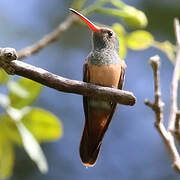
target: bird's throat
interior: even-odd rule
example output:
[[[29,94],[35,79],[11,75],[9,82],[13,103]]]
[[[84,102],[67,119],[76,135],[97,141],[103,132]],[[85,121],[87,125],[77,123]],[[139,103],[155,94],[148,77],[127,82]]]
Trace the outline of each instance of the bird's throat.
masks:
[[[115,51],[114,51],[107,49],[103,49],[99,50],[95,50],[91,51],[87,58],[89,63],[95,65],[99,66],[101,65],[105,65],[116,64],[120,63],[120,59],[118,53]]]

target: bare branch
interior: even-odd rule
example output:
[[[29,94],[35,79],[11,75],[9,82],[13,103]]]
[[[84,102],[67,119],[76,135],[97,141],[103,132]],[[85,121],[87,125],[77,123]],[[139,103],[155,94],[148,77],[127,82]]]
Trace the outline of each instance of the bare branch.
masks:
[[[172,158],[173,163],[173,167],[179,174],[180,172],[180,159],[179,154],[175,145],[174,138],[171,132],[167,131],[163,123],[163,108],[164,104],[161,99],[160,79],[159,74],[160,63],[160,59],[159,56],[155,56],[150,58],[150,64],[153,70],[154,78],[154,86],[155,100],[153,103],[148,100],[145,100],[145,104],[151,108],[155,113],[156,118],[155,125],[155,126],[163,140],[163,141],[167,148]]]
[[[80,81],[67,79],[49,72],[45,70],[28,64],[21,61],[15,60],[17,57],[15,49],[11,48],[0,48],[0,64],[6,71],[6,72],[22,76],[38,82],[49,87],[56,89],[56,90],[65,92],[78,94],[86,96],[92,96],[101,99],[115,102],[126,105],[131,105],[131,106],[135,104],[136,99],[132,93],[127,91],[119,90],[115,88],[105,87],[99,86],[89,83],[82,82]]]
[[[175,34],[176,36],[177,46],[176,61],[174,70],[172,79],[171,88],[171,107],[170,111],[169,124],[168,129],[173,132],[175,129],[175,124],[176,114],[178,109],[177,104],[177,98],[178,84],[180,69],[180,25],[178,19],[175,19],[174,22]]]
[[[129,92],[120,90],[113,88],[99,86],[75,80],[71,80],[51,73],[43,69],[24,63],[20,61],[15,60],[10,63],[11,67],[13,67],[15,71],[14,72],[15,74],[31,79],[49,87],[53,88],[57,90],[69,93],[73,93],[87,96],[91,96],[105,100],[111,100],[111,101],[126,105],[134,105],[135,103],[135,98],[133,94]]]
[[[69,15],[63,22],[59,24],[59,25],[55,30],[50,33],[46,35],[41,39],[32,45],[24,48],[19,51],[18,54],[18,58],[19,60],[32,55],[33,54],[37,53],[42,49],[51,43],[59,39],[61,34],[67,30],[70,26],[78,20],[76,16],[72,15]]]

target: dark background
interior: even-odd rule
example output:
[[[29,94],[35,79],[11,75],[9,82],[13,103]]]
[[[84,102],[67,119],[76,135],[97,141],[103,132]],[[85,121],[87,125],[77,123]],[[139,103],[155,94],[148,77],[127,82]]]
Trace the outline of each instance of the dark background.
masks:
[[[61,93],[52,89],[45,87],[38,100],[34,106],[39,106],[51,111],[61,119],[64,127],[64,133],[63,138],[55,142],[43,144],[42,146],[48,160],[50,168],[48,174],[44,175],[40,174],[34,163],[28,157],[22,149],[17,148],[14,172],[12,180],[69,180],[89,179],[108,180],[114,179],[131,180],[176,180],[180,178],[171,167],[171,161],[162,141],[154,127],[154,115],[150,108],[146,107],[143,102],[145,98],[153,99],[153,81],[152,71],[148,63],[149,57],[158,53],[160,55],[162,64],[161,69],[161,75],[162,97],[166,105],[164,109],[165,120],[167,121],[169,116],[170,94],[170,83],[172,76],[173,66],[164,54],[155,49],[151,48],[144,51],[129,51],[126,60],[127,65],[126,74],[126,79],[124,89],[133,92],[137,98],[137,102],[135,106],[131,107],[122,105],[118,107],[108,131],[104,139],[100,156],[98,161],[95,167],[86,169],[81,163],[78,151],[84,120],[82,101],[82,97],[77,95]],[[69,13],[68,8],[71,6],[72,0],[14,0],[14,1],[0,0],[0,41],[1,47],[9,46],[14,47],[18,50],[33,43],[47,33],[53,30]],[[39,66],[49,71],[68,78],[82,80],[82,67],[85,59],[91,48],[91,34],[88,28],[74,24],[73,27],[64,33],[60,40],[47,47],[38,54],[24,60],[24,61],[34,65]],[[161,0],[157,1],[151,0],[127,0],[123,2],[128,3],[145,12],[148,18],[149,22],[148,30],[154,35],[156,40],[160,41],[169,40],[174,43],[173,22],[173,17],[180,17],[180,1],[176,0]],[[89,17],[92,21],[94,21],[110,25],[118,19],[101,14],[96,14]]]

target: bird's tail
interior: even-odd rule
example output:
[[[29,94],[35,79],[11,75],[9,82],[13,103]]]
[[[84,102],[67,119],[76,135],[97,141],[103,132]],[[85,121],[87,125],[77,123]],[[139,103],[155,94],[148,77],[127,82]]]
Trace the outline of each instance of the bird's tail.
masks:
[[[99,152],[101,147],[102,141],[102,140],[107,129],[111,120],[113,112],[112,113],[112,109],[107,111],[98,111],[94,109],[93,110],[91,109],[88,113],[88,117],[86,117],[83,134],[82,137],[80,145],[80,156],[82,161],[85,166],[90,166],[90,167],[94,166],[98,157]]]

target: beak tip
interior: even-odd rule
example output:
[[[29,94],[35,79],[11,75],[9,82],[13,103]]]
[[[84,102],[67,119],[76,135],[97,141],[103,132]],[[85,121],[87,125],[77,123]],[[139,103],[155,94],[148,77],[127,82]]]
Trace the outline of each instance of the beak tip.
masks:
[[[76,14],[77,11],[72,8],[69,8],[69,12],[70,11]]]
[[[95,32],[99,31],[100,28],[95,25],[84,16],[80,13],[72,8],[69,8],[69,10],[80,17],[89,27],[93,32]]]

